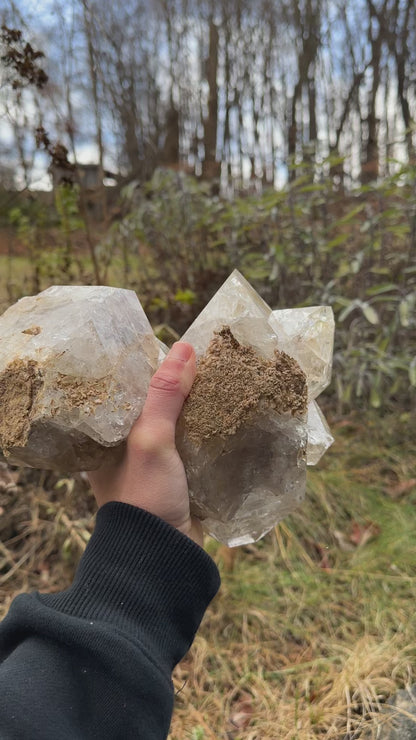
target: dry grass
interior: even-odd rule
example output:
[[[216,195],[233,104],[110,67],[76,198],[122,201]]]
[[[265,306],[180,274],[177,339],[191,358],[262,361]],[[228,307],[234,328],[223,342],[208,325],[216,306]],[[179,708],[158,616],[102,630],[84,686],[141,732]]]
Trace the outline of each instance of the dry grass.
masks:
[[[169,740],[295,740],[375,738],[378,725],[388,717],[380,711],[389,695],[415,681],[414,603],[416,594],[415,475],[415,420],[407,417],[384,420],[351,418],[332,424],[338,440],[317,470],[310,471],[308,499],[302,509],[257,545],[230,552],[210,540],[206,545],[222,571],[223,587],[208,611],[192,649],[175,671],[176,704]],[[0,468],[0,506],[3,510],[0,526],[0,595],[4,614],[13,595],[26,589],[55,590],[66,586],[92,529],[94,505],[82,475],[68,480],[36,471],[9,471]]]
[[[0,254],[0,315],[13,303],[25,295],[32,295],[35,291],[33,281],[34,265],[25,253],[10,257]],[[84,251],[75,254],[70,275],[64,274],[60,268],[60,262],[62,258],[59,248],[50,248],[47,253],[43,255],[39,263],[39,275],[40,289],[43,290],[55,284],[92,284],[94,280],[93,270],[90,258]],[[119,255],[114,255],[106,274],[106,285],[121,287],[132,287],[127,284],[129,277],[137,273],[138,269],[137,257],[133,255],[129,259],[129,272],[126,277],[126,267]]]
[[[82,473],[75,478],[65,479],[54,473],[24,469],[10,470],[4,462],[0,463],[0,618],[7,610],[11,599],[19,593],[30,590],[55,591],[66,587],[73,575],[74,569],[92,532],[94,502]]]
[[[379,419],[351,420],[338,424],[336,445],[318,470],[310,471],[308,501],[297,516],[283,523],[266,540],[239,553],[234,562],[212,542],[209,547],[222,568],[223,585],[190,652],[175,672],[176,704],[170,740],[310,740],[318,738],[375,738],[379,724],[388,718],[379,712],[389,695],[414,681],[416,654],[413,619],[416,582],[415,487],[410,485],[402,497],[392,497],[391,491],[400,490],[399,483],[415,479],[415,436],[409,428],[409,419],[390,419],[382,426]]]

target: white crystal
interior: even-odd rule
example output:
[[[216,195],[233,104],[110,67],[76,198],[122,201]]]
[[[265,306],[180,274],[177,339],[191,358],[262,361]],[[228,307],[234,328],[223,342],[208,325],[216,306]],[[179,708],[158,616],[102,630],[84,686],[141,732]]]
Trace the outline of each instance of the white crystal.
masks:
[[[141,412],[150,379],[158,365],[160,349],[149,322],[134,292],[110,287],[54,286],[36,296],[23,298],[0,317],[0,386],[15,361],[24,367],[33,367],[38,388],[30,402],[27,432],[16,445],[6,446],[4,434],[0,440],[12,462],[40,467],[73,470],[96,468],[109,453],[109,448],[119,445],[126,437],[133,423]],[[4,393],[0,428],[4,432],[7,414],[13,410],[4,407]]]
[[[307,430],[308,434],[307,453],[307,464],[311,466],[316,465],[329,447],[333,444],[334,440],[326,420],[321,410],[316,401],[311,401],[308,406],[308,417]]]
[[[229,326],[235,338],[242,344],[249,344],[259,355],[268,359],[273,359],[275,349],[278,349],[278,338],[275,328],[269,321],[272,311],[250,284],[238,271],[234,270],[181,338],[193,345],[197,358],[205,353],[216,330],[220,329],[225,325]]]
[[[236,434],[223,444],[223,448],[208,454],[205,446],[198,454],[184,458],[188,461],[187,472],[191,495],[191,508],[195,514],[203,517],[204,530],[219,541],[232,547],[257,541],[273,528],[278,522],[298,507],[304,498],[306,477],[305,452],[307,437],[304,423],[300,420],[269,414],[256,417],[256,423]]]
[[[300,418],[278,414],[271,408],[259,408],[249,424],[242,426],[234,435],[214,437],[197,446],[188,440],[186,427],[179,421],[177,443],[186,469],[190,493],[192,512],[202,518],[205,531],[222,542],[231,546],[258,540],[280,520],[296,508],[304,496],[306,477],[306,454],[307,434],[306,413]],[[193,345],[198,358],[204,355],[215,332],[227,325],[240,344],[252,347],[259,356],[269,360],[274,358],[275,350],[279,349],[279,339],[271,320],[271,310],[238,271],[234,271],[221,287],[182,338]]]
[[[332,308],[328,306],[315,306],[311,307],[277,310],[273,311],[269,320],[279,339],[279,348],[297,360],[300,366],[307,376],[309,400],[313,400],[329,385],[331,377],[334,335],[334,318]]]

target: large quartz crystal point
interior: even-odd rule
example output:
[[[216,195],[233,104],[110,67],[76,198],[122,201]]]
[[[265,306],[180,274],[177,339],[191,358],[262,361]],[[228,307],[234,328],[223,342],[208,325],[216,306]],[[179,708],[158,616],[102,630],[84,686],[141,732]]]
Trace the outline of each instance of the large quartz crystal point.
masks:
[[[183,336],[182,340],[191,343],[194,347],[197,359],[205,353],[215,332],[225,326],[229,326],[235,339],[242,344],[249,344],[259,355],[268,359],[273,359],[275,350],[280,348],[275,327],[268,322],[272,317],[272,312],[270,308],[244,277],[238,271],[234,270],[199,315]]]
[[[298,506],[304,495],[306,476],[307,412],[306,378],[296,361],[286,354],[279,352],[278,337],[269,322],[271,310],[238,272],[234,271],[181,339],[194,345],[198,361],[197,377],[179,420],[177,432],[177,445],[186,469],[190,493],[192,512],[203,520],[205,530],[220,541],[231,546],[256,541]]]
[[[331,377],[334,334],[334,318],[332,308],[328,306],[309,307],[273,311],[269,321],[279,337],[279,349],[286,352],[296,359],[307,377],[309,400],[313,400],[329,385]]]
[[[54,286],[36,296],[23,298],[0,317],[0,445],[11,462],[35,467],[68,470],[94,469],[110,456],[126,437],[133,423],[141,412],[150,379],[163,355],[146,316],[134,292],[110,287]]]
[[[334,440],[326,420],[321,410],[316,401],[311,401],[308,406],[308,433],[307,456],[307,465],[311,466],[316,465],[329,447],[333,444]]]

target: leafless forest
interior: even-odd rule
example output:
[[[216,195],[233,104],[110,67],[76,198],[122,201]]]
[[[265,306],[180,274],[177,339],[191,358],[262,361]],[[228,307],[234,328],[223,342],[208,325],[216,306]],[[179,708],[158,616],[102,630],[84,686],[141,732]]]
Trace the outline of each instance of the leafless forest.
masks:
[[[9,27],[22,29],[26,40],[45,54],[43,67],[49,79],[42,90],[29,86],[4,93],[8,72],[2,71],[1,119],[1,179],[8,183],[18,174],[19,182],[29,185],[38,174],[43,162],[34,170],[35,146],[32,130],[40,125],[67,147],[74,162],[87,152],[90,158],[118,176],[148,180],[158,165],[176,166],[201,176],[220,179],[223,190],[259,189],[262,185],[279,184],[296,175],[296,167],[306,161],[312,163],[317,176],[332,174],[339,186],[368,182],[396,171],[399,163],[413,162],[415,150],[416,80],[416,7],[413,0],[269,0],[127,0],[117,3],[106,0],[44,0],[40,1],[1,0],[1,21]]]

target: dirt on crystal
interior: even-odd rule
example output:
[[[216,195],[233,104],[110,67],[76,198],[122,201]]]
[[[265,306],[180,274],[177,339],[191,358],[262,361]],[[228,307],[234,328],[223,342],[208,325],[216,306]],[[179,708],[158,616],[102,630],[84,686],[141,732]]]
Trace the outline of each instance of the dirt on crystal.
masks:
[[[6,367],[0,375],[0,448],[7,452],[10,448],[24,447],[27,441],[32,422],[32,411],[39,396],[48,381],[48,387],[52,379],[50,375],[47,382],[47,364],[38,363],[32,360],[15,359]],[[108,397],[108,378],[94,379],[77,378],[59,373],[53,379],[53,386],[62,393],[61,401],[54,406],[52,401],[50,411],[52,416],[56,415],[62,409],[78,408],[95,406],[103,403]]]
[[[14,446],[21,446],[25,444],[30,427],[29,417],[35,398],[42,385],[42,380],[37,363],[31,360],[14,359],[0,375],[0,447],[4,449]]]
[[[274,360],[267,360],[257,355],[251,347],[240,344],[233,335],[229,327],[225,326],[222,330],[216,332],[205,354],[199,361],[195,380],[182,412],[189,440],[196,444],[217,435],[225,436],[234,434],[241,425],[248,421],[254,410],[260,405],[274,409],[279,414],[290,414],[298,417],[306,412],[307,404],[307,388],[306,377],[296,360],[284,353],[276,350]]]
[[[31,326],[21,332],[24,334],[32,335],[36,335],[40,334],[42,330],[41,327],[37,326]]]
[[[97,379],[93,379],[77,378],[59,373],[58,377],[55,384],[56,388],[63,392],[62,405],[72,408],[79,408],[89,404],[98,405],[106,401],[108,397],[108,385],[109,379],[108,377]]]

